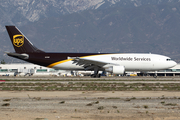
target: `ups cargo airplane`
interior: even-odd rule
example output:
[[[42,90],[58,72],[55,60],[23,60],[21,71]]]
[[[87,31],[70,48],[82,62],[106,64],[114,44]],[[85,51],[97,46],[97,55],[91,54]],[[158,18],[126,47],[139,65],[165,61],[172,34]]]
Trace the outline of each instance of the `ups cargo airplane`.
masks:
[[[166,56],[156,54],[152,54],[130,53],[126,54],[114,53],[51,53],[45,52],[35,47],[17,27],[13,26],[6,26],[9,36],[16,52],[10,53],[12,52],[7,52],[7,55],[13,57],[32,63],[47,67],[56,69],[69,70],[79,70],[94,71],[94,74],[90,75],[93,77],[99,77],[101,76],[97,73],[100,71],[105,71],[110,72],[114,74],[124,74],[126,70],[127,71],[154,71],[166,69],[170,68],[176,65],[177,63],[170,58]]]

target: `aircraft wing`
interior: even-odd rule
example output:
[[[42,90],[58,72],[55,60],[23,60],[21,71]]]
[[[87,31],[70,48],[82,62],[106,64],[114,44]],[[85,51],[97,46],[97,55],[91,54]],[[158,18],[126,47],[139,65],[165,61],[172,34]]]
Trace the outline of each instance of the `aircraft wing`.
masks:
[[[103,66],[108,65],[113,65],[118,66],[118,64],[110,63],[102,61],[95,60],[84,58],[80,58],[78,57],[72,60],[73,62],[74,60],[73,64],[79,65],[84,67],[86,71],[87,70],[90,70],[96,67],[102,68]]]

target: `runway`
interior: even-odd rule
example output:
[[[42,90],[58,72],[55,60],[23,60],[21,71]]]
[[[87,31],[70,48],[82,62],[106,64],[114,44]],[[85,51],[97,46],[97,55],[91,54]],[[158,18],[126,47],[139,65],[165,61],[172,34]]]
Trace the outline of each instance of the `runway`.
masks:
[[[66,80],[62,81],[50,81],[52,80],[48,81],[42,81],[44,80],[38,81],[40,80],[34,81],[30,81],[32,80],[26,81],[21,81],[23,80],[19,81],[3,81],[6,83],[57,83],[68,84],[69,82],[76,83],[93,83],[91,82],[96,83],[122,83],[127,84],[142,83],[154,83],[152,84],[157,83],[161,83],[165,84],[172,83],[180,83],[180,81],[71,81],[67,80],[65,81]]]
[[[116,81],[125,80],[125,81],[127,80],[131,81],[138,80],[138,81],[140,80],[145,81],[143,80],[159,81],[161,80],[166,81],[166,80],[171,81],[171,80],[176,81],[180,81],[180,76],[172,77],[156,77],[158,78],[150,77],[137,77],[139,76],[131,77],[103,77],[99,78],[83,77],[59,77],[43,76],[30,76],[22,77],[24,76],[20,77],[4,76],[0,76],[0,79],[3,80],[8,80],[6,79],[11,80],[87,80],[94,81],[98,80],[99,81],[108,80],[112,80]]]

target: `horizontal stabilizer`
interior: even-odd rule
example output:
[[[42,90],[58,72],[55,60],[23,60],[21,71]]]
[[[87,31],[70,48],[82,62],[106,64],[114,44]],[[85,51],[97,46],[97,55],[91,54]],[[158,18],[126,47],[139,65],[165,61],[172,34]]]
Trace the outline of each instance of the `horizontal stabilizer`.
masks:
[[[28,59],[29,57],[29,55],[28,54],[24,54],[14,53],[5,53],[9,56],[15,57],[23,59]]]

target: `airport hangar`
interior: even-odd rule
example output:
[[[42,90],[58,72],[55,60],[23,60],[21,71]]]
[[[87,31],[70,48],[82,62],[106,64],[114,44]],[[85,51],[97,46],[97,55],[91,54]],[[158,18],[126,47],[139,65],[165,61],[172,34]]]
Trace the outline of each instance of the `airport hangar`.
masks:
[[[76,75],[84,76],[86,74],[91,74],[92,72],[91,70],[91,72],[75,71],[57,70],[50,68],[45,67],[33,64],[27,63],[15,63],[11,64],[0,64],[0,76],[26,76],[26,75],[30,76],[34,75],[32,76],[78,76]],[[163,70],[157,71],[157,75],[160,76],[180,76],[180,63],[175,66],[175,67],[165,70]],[[153,76],[155,72],[154,71],[152,72],[150,71],[143,74],[140,73],[140,71],[128,71],[125,73],[130,74],[135,74],[139,76]]]

